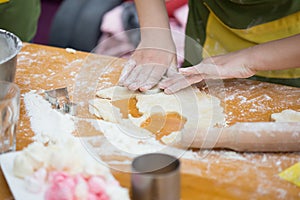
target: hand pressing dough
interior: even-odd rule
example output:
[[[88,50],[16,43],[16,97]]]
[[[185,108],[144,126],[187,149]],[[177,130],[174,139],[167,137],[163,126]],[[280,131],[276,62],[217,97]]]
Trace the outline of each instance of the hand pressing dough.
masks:
[[[275,113],[271,115],[271,119],[274,120],[276,121],[274,122],[300,122],[300,112],[298,112],[294,110],[285,110],[280,113]]]

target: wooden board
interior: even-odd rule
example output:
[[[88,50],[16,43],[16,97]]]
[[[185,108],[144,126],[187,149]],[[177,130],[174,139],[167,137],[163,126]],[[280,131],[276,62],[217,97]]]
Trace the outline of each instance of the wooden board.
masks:
[[[182,185],[181,190],[183,199],[295,199],[300,199],[300,188],[279,178],[277,174],[286,168],[300,161],[300,153],[237,153],[223,150],[215,151],[208,151],[203,151],[197,152],[197,159],[189,160],[182,160]],[[34,90],[48,90],[67,86],[70,91],[74,91],[74,80],[82,65],[86,60],[87,54],[80,52],[73,54],[68,53],[65,49],[61,49],[38,45],[30,44],[25,44],[18,58],[18,63],[16,79],[16,83],[20,86],[22,94]],[[225,87],[215,91],[216,94],[221,94],[225,96],[224,102],[228,122],[232,124],[236,122],[245,121],[269,121],[271,113],[280,111],[289,108],[299,110],[299,89],[274,85],[272,84],[241,80],[230,80],[225,82]],[[32,142],[31,138],[34,134],[30,127],[30,120],[27,116],[23,101],[21,101],[21,114],[17,134],[17,149],[22,149]],[[104,75],[106,83],[117,79],[121,69],[122,60],[116,60],[112,58],[103,56],[96,56],[99,61],[97,65],[104,68],[108,65],[115,69]],[[0,199],[9,199],[12,197],[2,174],[0,174]],[[129,187],[130,183],[129,174],[118,172],[113,172],[120,181],[122,185]],[[97,134],[93,127],[90,127],[86,124],[82,124],[82,128],[87,128],[90,135]],[[264,108],[258,107],[264,104]]]

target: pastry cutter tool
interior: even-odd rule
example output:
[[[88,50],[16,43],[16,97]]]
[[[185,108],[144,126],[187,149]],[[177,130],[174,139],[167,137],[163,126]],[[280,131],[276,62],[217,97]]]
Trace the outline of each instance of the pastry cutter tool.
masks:
[[[67,87],[63,87],[65,88],[61,88],[50,90],[45,91],[45,99],[49,102],[50,102],[53,108],[58,110],[64,113],[67,113],[72,115],[76,115],[77,106],[75,103],[71,102],[69,97]]]

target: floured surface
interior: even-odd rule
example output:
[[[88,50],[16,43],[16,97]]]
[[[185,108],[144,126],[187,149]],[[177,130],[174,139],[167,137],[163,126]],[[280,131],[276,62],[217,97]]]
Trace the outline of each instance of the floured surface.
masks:
[[[274,113],[278,113],[284,110],[289,109],[297,111],[300,111],[300,89],[298,88],[268,83],[264,82],[254,81],[243,79],[237,79],[235,80],[224,80],[224,84],[223,87],[218,87],[213,84],[209,87],[207,89],[211,94],[222,99],[222,105],[225,109],[226,119],[227,124],[231,125],[240,122],[267,122],[271,121],[271,115]]]
[[[16,83],[20,86],[21,94],[24,94],[31,91],[49,90],[58,88],[67,87],[71,98],[75,79],[79,71],[87,56],[87,54],[78,51],[76,54],[69,53],[64,49],[59,49],[50,47],[24,43],[21,51],[18,56],[18,64],[16,74]],[[21,149],[31,143],[31,139],[34,135],[33,131],[31,130],[29,118],[26,114],[26,111],[24,101],[21,101],[20,118],[17,133],[17,149]],[[103,56],[101,60],[96,63],[95,66],[100,65],[100,67],[110,62],[108,57]],[[107,84],[112,85],[108,81],[104,81],[108,78],[103,77],[103,85]],[[120,68],[120,64],[116,63],[113,65],[116,69]],[[112,69],[109,73],[112,75],[115,73]],[[21,96],[21,100],[23,100],[23,96]]]
[[[76,128],[74,120],[72,116],[67,114],[64,114],[52,108],[51,104],[42,97],[43,93],[39,94],[35,92],[29,92],[24,94],[24,101],[27,113],[30,119],[31,127],[35,134],[33,138],[34,140],[39,142],[46,143],[50,141],[56,141],[62,139],[67,136],[71,135],[75,130]]]
[[[238,199],[242,198],[247,199],[299,199],[300,189],[278,177],[279,172],[300,161],[300,157],[299,153],[270,153],[266,154],[262,153],[253,154],[249,153],[236,153],[229,151],[201,151],[188,155],[193,160],[182,159],[183,164],[182,167],[183,174],[182,179],[182,199]],[[228,123],[234,123],[240,121],[269,121],[271,113],[277,113],[286,109],[299,110],[299,89],[256,82],[249,80],[229,80],[225,82],[226,88],[215,89],[217,95],[225,92],[226,97],[225,102],[226,103],[225,112]],[[72,87],[74,78],[82,62],[86,55],[79,52],[75,54],[69,54],[63,49],[57,49],[29,44],[25,44],[20,55],[17,71],[16,82],[20,86],[22,94],[30,91],[43,89],[45,90],[57,88],[65,86]],[[30,126],[30,122],[25,110],[24,105],[22,100],[20,124],[17,131],[18,149],[22,148],[31,142],[31,138],[34,134]],[[113,86],[116,82],[117,78],[120,73],[120,69],[121,64],[116,64],[111,66],[107,71],[100,79],[99,89]],[[99,131],[92,125],[92,122],[81,122],[79,129],[85,130],[89,135],[99,135]],[[3,185],[0,193],[0,197],[7,199],[12,197],[2,175],[0,181]],[[130,180],[128,174],[115,172],[117,179],[121,181],[121,184],[129,187]],[[98,139],[93,137],[87,138],[97,152],[104,152],[106,147],[99,147]],[[254,112],[247,112],[264,103],[268,104],[267,109],[251,110]],[[117,160],[120,157],[116,157],[116,164],[128,163],[128,160],[121,159]],[[108,59],[104,56],[100,63],[104,62]],[[271,102],[267,96],[262,96],[266,94],[273,99]],[[255,105],[251,105],[257,100],[259,101]],[[253,98],[253,102],[246,103]],[[86,91],[81,91],[84,96]],[[246,104],[243,103],[245,99]]]

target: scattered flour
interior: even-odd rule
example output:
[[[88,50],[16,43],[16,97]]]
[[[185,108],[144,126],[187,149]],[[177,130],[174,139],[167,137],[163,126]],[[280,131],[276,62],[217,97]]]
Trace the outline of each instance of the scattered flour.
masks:
[[[279,198],[284,198],[288,192],[283,188],[279,188],[271,182],[275,180],[266,178],[269,174],[260,169],[270,168],[275,173],[282,171],[282,165],[284,161],[299,162],[299,157],[290,159],[289,155],[265,154],[260,155],[248,153],[238,153],[231,151],[218,151],[210,150],[194,151],[179,149],[172,147],[168,147],[153,139],[142,140],[137,138],[132,138],[118,130],[119,126],[109,122],[97,120],[86,119],[93,126],[104,134],[99,136],[82,138],[82,142],[91,145],[86,148],[92,148],[97,155],[112,156],[124,156],[129,159],[123,160],[111,159],[109,164],[130,164],[132,159],[138,154],[149,153],[155,151],[159,151],[177,156],[184,159],[195,161],[199,164],[196,169],[187,172],[212,179],[216,179],[220,182],[231,183],[245,178],[249,173],[258,174],[253,176],[260,185],[254,186],[256,190],[253,194],[253,199],[262,195],[273,193]],[[44,142],[48,140],[55,140],[59,138],[66,138],[71,135],[75,128],[74,119],[70,115],[63,114],[56,110],[52,109],[51,105],[35,90],[25,94],[24,98],[27,114],[30,117],[31,127],[35,134],[34,140]],[[245,168],[237,169],[242,161]],[[218,180],[221,176],[223,180]]]
[[[30,118],[31,127],[35,134],[34,138],[35,142],[31,143],[27,148],[20,152],[14,161],[14,168],[13,170],[15,175],[22,178],[31,177],[38,168],[57,171],[66,171],[71,174],[84,174],[85,176],[98,175],[105,178],[105,180],[113,180],[117,184],[111,184],[106,187],[107,193],[112,200],[123,199],[129,199],[128,189],[120,187],[110,172],[108,168],[101,164],[93,157],[89,153],[82,145],[80,138],[76,138],[72,134],[75,130],[75,118],[67,114],[64,114],[52,108],[51,104],[47,101],[36,91],[32,91],[23,95],[27,114]],[[44,146],[45,142],[49,145]]]
[[[127,159],[118,164],[128,164],[128,160],[129,161],[138,155],[149,153],[153,153],[160,152],[187,159],[197,159],[197,154],[195,152],[168,146],[163,144],[158,141],[153,137],[147,138],[142,139],[133,137],[127,133],[127,131],[123,129],[122,125],[117,124],[100,120],[93,120],[89,119],[88,122],[97,130],[103,133],[105,136],[88,137],[90,138],[83,139],[87,144],[101,156],[106,155],[125,156]],[[113,159],[109,164],[116,163]]]
[[[35,134],[34,139],[37,141],[45,143],[51,141],[56,141],[60,139],[68,138],[75,130],[75,124],[73,119],[71,115],[64,114],[52,108],[50,103],[44,99],[41,95],[34,92],[36,91],[31,91],[31,92],[24,94],[24,101],[27,113],[30,119],[31,127]]]

